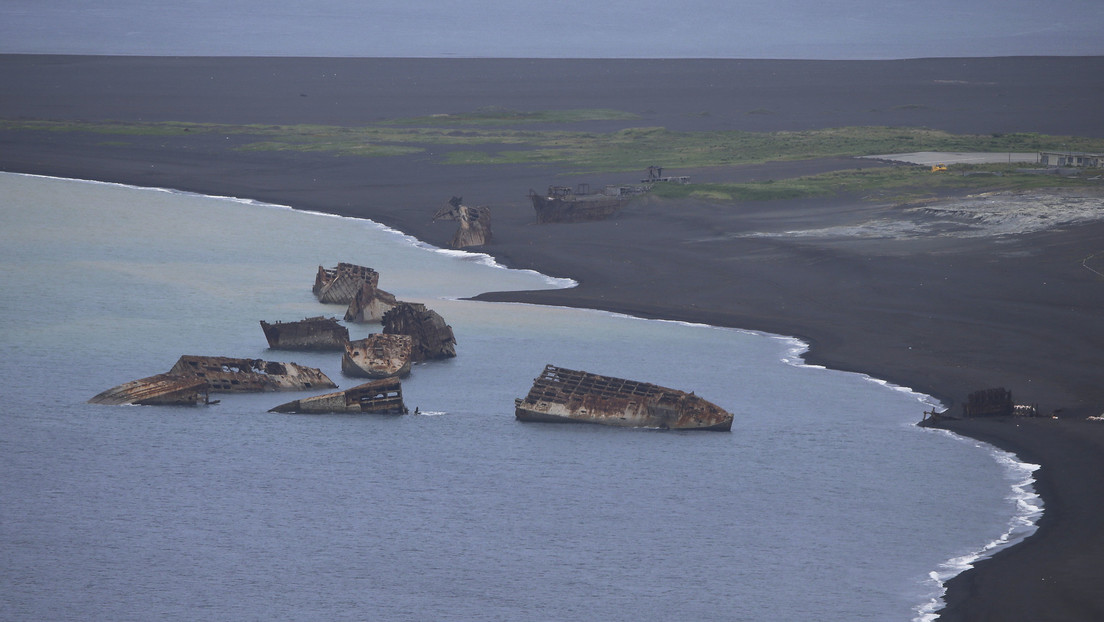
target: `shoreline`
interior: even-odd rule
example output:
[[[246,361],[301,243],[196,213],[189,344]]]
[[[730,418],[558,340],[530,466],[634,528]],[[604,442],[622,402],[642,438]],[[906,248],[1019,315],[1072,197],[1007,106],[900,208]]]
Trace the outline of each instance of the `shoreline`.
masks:
[[[222,195],[210,195],[164,187],[145,187],[115,182],[67,178],[25,173],[8,173],[0,170],[0,173],[148,190],[197,196],[228,201],[246,206],[295,211],[323,216],[370,222],[381,229],[409,239],[412,244],[425,246],[436,252],[442,251],[481,257],[489,261],[498,269],[514,270],[498,262],[493,255],[477,250],[454,250],[431,245],[424,241],[403,232],[362,217],[343,216],[325,212],[301,210],[292,206],[258,201],[246,198]],[[1028,520],[1029,532],[1010,542],[1005,538],[1015,530],[1016,522],[1024,519],[1025,515],[1017,514],[1011,517],[1007,532],[971,553],[971,559],[951,568],[948,563],[962,558],[949,558],[943,566],[954,572],[948,578],[932,578],[944,594],[932,598],[937,599],[941,608],[928,611],[923,604],[916,607],[922,616],[932,615],[947,605],[946,594],[949,583],[978,563],[1020,543],[1038,530],[1037,520]],[[789,348],[788,354],[781,359],[784,364],[822,369],[832,369],[827,366],[811,363],[807,359],[810,348],[808,343],[795,336],[736,327],[662,318],[648,318],[614,311],[568,306],[572,308],[595,311],[616,316],[744,332],[765,337],[785,343]],[[864,372],[848,372],[858,374],[865,379],[889,390],[903,392],[915,397],[921,403],[935,407],[931,400],[939,401],[934,396],[919,392],[912,388],[895,384]],[[1015,453],[1008,451],[989,441],[984,441],[988,446],[987,450],[998,463],[1001,453],[1010,455],[1014,458],[1012,466],[1005,466],[1005,470],[1032,465],[1018,458]],[[981,440],[974,436],[960,433],[947,428],[933,426],[933,429],[941,429],[961,440]],[[1014,492],[1021,486],[1035,487],[1036,481],[1032,472],[1025,482],[1009,484]],[[534,271],[550,283],[564,280]],[[579,284],[563,284],[555,289],[569,289]],[[498,304],[539,304],[525,302]],[[478,296],[466,300],[479,300]],[[937,568],[932,574],[940,574]]]
[[[0,170],[113,182],[256,200],[338,215],[364,217],[443,248],[453,227],[427,221],[451,194],[493,207],[496,244],[486,249],[500,264],[578,281],[572,290],[485,294],[477,299],[571,306],[786,335],[808,343],[805,363],[861,373],[932,396],[953,409],[972,390],[1006,385],[1020,402],[1039,403],[1044,413],[1063,408],[1062,419],[1030,422],[1028,435],[1013,422],[971,421],[958,431],[1043,466],[1035,479],[1047,508],[1034,536],[987,559],[948,582],[943,619],[976,619],[1000,611],[1002,620],[1029,619],[1028,611],[1046,611],[1048,620],[1104,611],[1094,587],[1104,573],[1082,564],[1078,573],[1057,572],[1061,586],[1043,590],[1024,579],[1036,568],[1055,569],[1082,550],[1101,550],[1104,538],[1077,516],[1099,516],[1104,506],[1081,470],[1068,470],[1070,445],[1104,442],[1081,418],[1104,411],[1104,389],[1097,380],[1096,310],[1104,307],[1101,279],[1079,266],[1080,259],[1100,250],[1104,223],[1096,222],[1002,238],[965,239],[911,234],[900,239],[782,235],[909,218],[929,228],[940,221],[935,215],[846,198],[743,204],[737,211],[699,200],[669,204],[644,197],[609,222],[536,227],[523,192],[552,183],[617,181],[625,175],[572,175],[548,166],[445,166],[432,155],[355,159],[316,154],[236,151],[234,141],[130,137],[121,145],[92,136],[6,131],[0,133]],[[730,129],[757,131],[864,124],[923,126],[969,133],[1028,131],[1104,136],[1104,121],[1072,114],[1100,93],[1104,58],[934,59],[911,61],[671,61],[387,61],[356,59],[179,59],[0,56],[0,70],[15,94],[0,104],[0,117],[178,120],[224,122],[368,123],[379,118],[502,106],[525,110],[558,105],[639,112],[642,124],[689,130]],[[693,172],[694,180],[771,178],[855,163],[842,161],[775,164]],[[317,77],[319,67],[334,67],[354,77],[334,84]],[[1085,450],[1081,469],[1104,472],[1104,458]],[[1048,95],[1057,84],[1069,92],[1062,115]],[[414,69],[426,84],[413,86],[404,78]]]

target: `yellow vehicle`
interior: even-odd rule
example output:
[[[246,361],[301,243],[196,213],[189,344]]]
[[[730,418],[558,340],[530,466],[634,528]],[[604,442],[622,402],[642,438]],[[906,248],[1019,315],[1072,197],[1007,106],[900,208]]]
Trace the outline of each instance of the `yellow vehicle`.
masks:
[[[941,163],[939,164],[935,164],[931,166],[931,172],[943,172],[947,171],[947,166]]]

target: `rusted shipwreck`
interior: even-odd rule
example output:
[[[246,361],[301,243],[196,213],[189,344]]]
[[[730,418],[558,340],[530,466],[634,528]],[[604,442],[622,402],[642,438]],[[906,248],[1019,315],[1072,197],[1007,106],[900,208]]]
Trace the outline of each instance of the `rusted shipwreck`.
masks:
[[[378,284],[379,273],[371,268],[343,262],[338,264],[335,268],[329,269],[319,266],[316,276],[313,292],[320,302],[330,304],[349,304],[356,296],[360,289],[362,284],[367,283],[374,287]]]
[[[378,288],[379,273],[372,268],[348,263],[339,263],[336,267],[329,269],[319,266],[313,288],[313,292],[320,302],[331,304],[348,304],[344,318],[346,322],[363,323],[379,322],[385,312],[398,303],[394,295]]]
[[[605,376],[547,365],[524,399],[515,399],[515,415],[519,421],[569,423],[590,423],[621,427],[641,427],[665,429],[730,431],[734,415],[695,395],[647,383]]]
[[[389,334],[374,334],[364,339],[349,342],[345,344],[341,365],[343,373],[348,376],[374,378],[400,377],[410,374],[412,362],[412,339],[409,335]]]
[[[1031,405],[1016,404],[1013,399],[1011,391],[1000,387],[971,392],[963,404],[963,417],[993,417],[1017,415],[1022,416],[1038,416],[1038,407]]]
[[[458,249],[489,244],[493,241],[493,234],[491,228],[491,216],[489,207],[483,206],[474,207],[463,205],[461,197],[453,196],[446,206],[437,211],[434,215],[432,221],[447,220],[459,222],[459,226],[449,243],[450,248]]]
[[[270,348],[289,350],[342,350],[349,339],[348,329],[339,323],[336,318],[317,316],[298,321],[269,323],[262,320],[260,324]]]
[[[104,391],[91,398],[87,403],[109,405],[154,405],[193,406],[199,403],[208,401],[208,390],[206,380],[197,377],[168,374],[160,374],[153,376],[131,381]]]
[[[529,197],[536,213],[537,224],[558,223],[571,223],[603,220],[615,214],[623,208],[632,196],[623,194],[620,187],[610,187],[600,192],[590,193],[589,184],[584,183],[573,188],[569,186],[550,186],[545,194],[540,194],[530,189]]]
[[[455,347],[456,342],[452,329],[438,313],[419,303],[401,302],[382,316],[383,334],[406,335],[411,336],[412,344],[411,358],[415,362],[456,357]]]
[[[373,381],[342,391],[292,401],[273,408],[268,412],[283,413],[313,414],[336,413],[403,414],[408,412],[403,400],[401,382],[396,378],[388,378]]]
[[[1003,387],[997,387],[971,392],[962,404],[962,418],[1023,416],[1030,417],[1039,417],[1039,410],[1038,405],[1015,404],[1011,391]],[[958,419],[948,410],[937,412],[934,408],[930,411],[925,411],[920,425],[932,425],[944,420],[953,420]]]
[[[380,322],[384,314],[399,302],[394,295],[381,289],[371,283],[362,283],[358,292],[351,301],[344,317],[345,321],[357,323],[376,323]]]
[[[89,403],[114,405],[127,404],[154,405],[194,405],[211,393],[223,393],[307,390],[317,388],[333,388],[337,386],[321,370],[292,363],[273,362],[256,359],[186,355],[181,357],[167,373],[125,383],[102,392],[90,399]]]

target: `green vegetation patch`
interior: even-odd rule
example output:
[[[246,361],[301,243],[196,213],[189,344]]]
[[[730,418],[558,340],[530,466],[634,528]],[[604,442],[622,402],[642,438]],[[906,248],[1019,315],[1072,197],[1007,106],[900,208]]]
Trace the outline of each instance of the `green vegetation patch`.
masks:
[[[479,125],[489,126],[528,123],[563,124],[593,121],[603,121],[634,120],[640,117],[631,113],[608,109],[578,109],[535,111],[527,112],[498,107],[485,107],[468,113],[442,114],[384,121],[382,125],[421,126]]]
[[[979,191],[1026,190],[1040,188],[1087,185],[1094,182],[1085,179],[1017,172],[1015,165],[967,165],[953,168],[946,172],[932,173],[928,167],[908,166],[843,170],[798,178],[731,184],[655,184],[651,194],[670,199],[691,198],[721,201],[761,201],[828,196],[861,196],[871,200],[912,201],[946,194]]]

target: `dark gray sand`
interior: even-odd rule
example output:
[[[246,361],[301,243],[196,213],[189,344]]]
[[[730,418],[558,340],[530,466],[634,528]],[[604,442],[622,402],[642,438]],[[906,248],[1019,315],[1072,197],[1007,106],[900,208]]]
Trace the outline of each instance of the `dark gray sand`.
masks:
[[[730,205],[640,198],[609,222],[537,226],[526,193],[550,185],[636,181],[634,174],[578,176],[544,166],[445,166],[437,153],[375,159],[302,153],[235,151],[243,136],[129,137],[125,141],[84,134],[0,130],[0,170],[119,182],[257,199],[305,209],[370,218],[437,245],[445,245],[456,225],[429,219],[453,194],[492,209],[495,244],[484,249],[506,265],[576,279],[580,286],[569,290],[489,293],[480,298],[576,306],[794,335],[811,343],[807,361],[874,376],[936,396],[955,412],[969,391],[997,386],[1061,419],[948,422],[948,429],[998,445],[1044,467],[1036,473],[1046,512],[1035,535],[949,582],[944,620],[1104,620],[1104,531],[1098,527],[1104,502],[1104,424],[1077,420],[1104,412],[1100,358],[1104,296],[1104,220],[1096,220],[1104,188],[1061,196],[997,196],[982,204],[954,196],[932,205],[906,206],[855,197]],[[687,130],[790,130],[858,125],[921,126],[964,133],[1035,132],[1104,137],[1104,116],[1096,113],[1104,85],[1104,58],[941,59],[879,62],[777,61],[242,59],[0,56],[0,118],[19,118],[357,125],[388,118],[465,112],[492,105],[511,109],[606,108],[638,113],[639,122],[584,122],[568,129],[606,131],[635,125]],[[885,165],[847,159],[822,160],[686,171],[696,181],[781,178],[825,170]],[[344,257],[319,257],[327,265]]]

